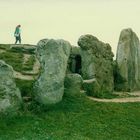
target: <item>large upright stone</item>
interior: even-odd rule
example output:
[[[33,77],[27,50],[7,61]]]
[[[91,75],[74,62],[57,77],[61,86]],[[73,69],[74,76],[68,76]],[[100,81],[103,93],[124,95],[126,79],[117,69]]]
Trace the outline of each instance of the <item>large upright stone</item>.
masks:
[[[78,42],[78,44],[81,48],[82,66],[82,76],[85,81],[84,80],[85,86],[83,87],[88,88],[84,90],[88,91],[86,92],[90,91],[89,95],[98,96],[97,94],[108,94],[112,93],[114,87],[113,76],[113,54],[111,50],[111,48],[109,44],[106,44],[100,41],[95,37],[91,35],[83,35],[85,36],[81,36]],[[98,88],[95,89],[95,88],[98,84]],[[90,86],[87,85],[90,84]],[[91,89],[88,89],[89,88]]]
[[[137,36],[132,30],[133,29],[125,29],[121,32],[120,36],[117,49],[116,61],[117,65],[117,71],[115,77],[115,88],[116,90],[131,91],[140,89],[140,44],[139,40]]]
[[[53,104],[58,102],[62,100],[62,98],[64,91],[64,80],[66,72],[67,67],[67,63],[70,53],[71,46],[69,42],[62,40],[44,39],[40,41],[39,42],[37,46],[37,56],[40,62],[41,66],[41,70],[40,75],[34,86],[35,92],[35,97],[37,101],[43,104]]]
[[[13,68],[4,62],[5,61],[0,60],[0,113],[7,113],[7,112],[11,114],[12,113],[16,111],[17,111],[17,110],[20,106],[22,99],[21,100],[21,95],[19,90],[16,86],[14,79],[13,72]]]

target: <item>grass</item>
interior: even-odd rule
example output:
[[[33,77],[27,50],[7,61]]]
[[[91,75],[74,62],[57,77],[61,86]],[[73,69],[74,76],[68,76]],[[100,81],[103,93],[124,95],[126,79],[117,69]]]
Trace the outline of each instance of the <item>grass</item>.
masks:
[[[116,98],[114,99],[119,98],[123,98],[134,97],[138,97],[138,96],[127,94],[129,93],[123,93],[119,92],[122,94],[109,93],[111,94],[105,93],[101,94],[103,93],[99,94],[95,95],[97,96],[92,96],[90,97],[95,97],[101,99],[112,99]]]
[[[35,62],[35,57],[36,56],[32,55],[31,56],[27,62],[25,64],[23,63],[24,59],[24,55],[23,53],[19,53],[8,51],[1,53],[0,56],[0,60],[2,60],[6,62],[8,64],[12,66],[14,70],[22,73],[25,73],[25,71],[33,70],[33,66]]]
[[[40,106],[35,103],[33,103],[19,113],[19,115],[11,118],[7,117],[0,117],[0,140],[59,140],[140,140],[140,103],[101,103],[88,100],[84,95],[76,95],[65,95],[63,101],[55,105],[46,107],[44,106]]]
[[[118,98],[119,96],[115,94],[111,93],[107,93],[106,91],[106,93],[105,92],[101,93],[99,95],[99,93],[91,96],[94,97],[102,99],[109,99]]]
[[[27,96],[31,97],[32,96],[33,86],[34,80],[27,80],[15,79],[17,87],[20,89],[22,97],[23,96]]]
[[[44,106],[40,105],[35,102],[28,102],[24,103],[23,109],[18,112],[18,115],[10,117],[8,116],[0,116],[0,140],[140,140],[140,103],[101,103],[93,101],[87,99],[85,95],[81,94],[73,94],[68,93],[64,95],[63,101],[55,105],[49,106]],[[35,58],[32,57],[25,63],[26,67],[23,66],[23,53],[10,52],[8,51],[0,54],[0,59],[4,60],[8,64],[12,65],[15,70],[21,72],[25,69],[31,69]],[[28,81],[24,80],[16,79],[16,83],[19,88],[21,92],[22,96],[32,96],[33,86],[33,81]],[[113,98],[118,95],[107,95],[101,94],[100,98]],[[6,49],[7,46],[0,46]]]
[[[10,45],[6,44],[0,44],[0,49],[7,50],[11,49],[10,48]]]
[[[19,46],[21,47],[16,46],[18,47],[13,47],[8,51],[20,53],[31,54],[35,54],[35,48],[24,48],[24,46]]]
[[[8,52],[4,52],[0,54],[0,59],[5,61],[5,62],[10,65],[15,69],[13,70],[20,71],[21,71],[23,60],[23,54],[22,53],[18,53],[10,52],[6,51]]]

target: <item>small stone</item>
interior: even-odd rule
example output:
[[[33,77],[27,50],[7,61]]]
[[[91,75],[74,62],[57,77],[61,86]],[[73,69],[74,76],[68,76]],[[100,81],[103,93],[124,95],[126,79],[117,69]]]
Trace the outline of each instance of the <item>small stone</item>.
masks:
[[[82,77],[80,76],[82,75],[76,74],[67,74],[65,78],[65,82],[64,86],[65,84],[65,89],[66,93],[72,94],[76,94],[80,93],[82,87],[83,81]]]

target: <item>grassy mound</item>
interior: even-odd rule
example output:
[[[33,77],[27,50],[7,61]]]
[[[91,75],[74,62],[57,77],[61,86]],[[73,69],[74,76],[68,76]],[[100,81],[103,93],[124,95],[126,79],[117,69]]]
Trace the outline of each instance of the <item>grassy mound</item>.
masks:
[[[32,101],[32,99],[25,103],[22,109],[17,116],[10,117],[6,116],[0,116],[0,140],[140,140],[140,133],[139,129],[140,123],[140,103],[101,103],[92,101],[86,98],[86,96],[82,94],[74,94],[65,94],[62,102],[52,106],[42,106]],[[1,50],[2,49],[7,51],[0,53],[0,59],[13,66],[14,70],[21,72],[32,70],[35,59],[33,55],[24,63],[24,53],[13,50],[16,52],[9,51],[8,45],[0,45]],[[23,97],[32,97],[33,85],[34,81],[30,81],[26,80],[16,79],[16,83],[20,90]],[[111,95],[110,97],[100,96],[103,98],[114,98]]]
[[[20,52],[21,53],[9,51],[6,51],[0,54],[0,60],[2,60],[6,62],[8,64],[12,66],[14,70],[23,73],[21,72],[25,73],[25,71],[28,71],[33,70],[33,66],[35,62],[35,56],[32,54],[28,60],[28,61],[24,63],[24,53]]]
[[[22,69],[23,58],[23,54],[22,53],[18,54],[20,53],[8,52],[4,52],[0,54],[0,59],[4,61],[8,64],[12,66],[14,69],[14,70],[19,71],[23,70]]]

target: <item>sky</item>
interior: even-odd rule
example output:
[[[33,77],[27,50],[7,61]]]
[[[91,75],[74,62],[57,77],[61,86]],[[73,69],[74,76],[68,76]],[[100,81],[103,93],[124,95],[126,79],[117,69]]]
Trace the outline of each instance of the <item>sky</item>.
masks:
[[[69,41],[73,45],[77,46],[77,42],[80,36],[86,34],[90,34],[97,37],[100,40],[111,45],[113,53],[116,54],[116,51],[120,33],[122,29],[128,28],[132,28],[132,29],[140,38],[140,0],[0,0],[0,44],[10,44],[15,42],[14,33],[15,27],[19,24],[21,25],[21,29],[22,43],[25,44],[37,44],[38,41],[45,38],[62,39]]]

